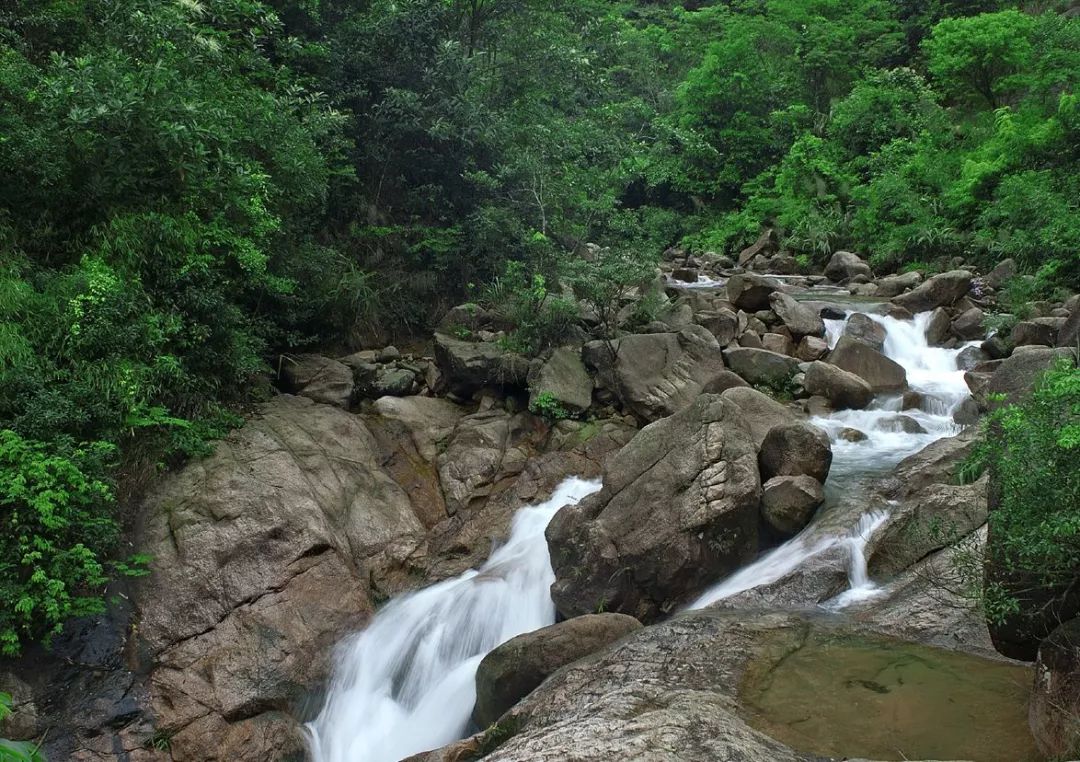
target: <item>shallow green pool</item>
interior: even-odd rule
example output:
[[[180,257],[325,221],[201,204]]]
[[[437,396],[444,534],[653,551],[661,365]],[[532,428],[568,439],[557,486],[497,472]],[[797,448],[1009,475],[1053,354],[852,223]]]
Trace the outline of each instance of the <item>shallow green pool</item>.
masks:
[[[977,762],[1036,762],[1040,759],[1028,730],[1027,706],[1032,676],[1030,668],[887,639],[832,635],[812,632],[800,648],[791,643],[781,643],[748,671],[742,687],[742,704],[749,724],[796,749],[825,756],[887,760],[973,760]]]

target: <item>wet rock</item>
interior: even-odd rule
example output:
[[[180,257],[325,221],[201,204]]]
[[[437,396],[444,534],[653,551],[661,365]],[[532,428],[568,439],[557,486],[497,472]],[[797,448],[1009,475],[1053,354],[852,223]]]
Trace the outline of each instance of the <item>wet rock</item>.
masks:
[[[541,397],[553,400],[569,413],[582,413],[592,405],[593,382],[584,365],[579,348],[566,346],[555,349],[535,373],[530,373],[530,407],[534,406]]]
[[[955,423],[961,426],[972,426],[978,424],[980,417],[980,412],[977,404],[973,399],[969,398],[963,401],[953,412],[952,416]]]
[[[441,333],[435,333],[435,356],[442,375],[452,391],[462,396],[467,396],[484,387],[525,386],[530,364],[520,355],[506,351],[493,342],[477,342],[463,341]]]
[[[1080,619],[1073,619],[1057,627],[1040,645],[1035,668],[1036,672],[1029,713],[1031,731],[1040,750],[1049,759],[1075,759],[1080,753],[1080,641]]]
[[[811,363],[805,374],[804,387],[808,393],[826,398],[835,409],[861,409],[866,407],[873,398],[873,391],[868,383],[858,376],[826,362],[818,361]]]
[[[738,309],[746,310],[751,312],[770,308],[770,295],[780,287],[777,281],[763,276],[750,273],[732,275],[727,284],[727,292],[729,301]]]
[[[865,441],[869,438],[865,433],[857,429],[846,427],[839,434],[840,438],[846,441],[854,443]]]
[[[760,385],[779,387],[789,382],[792,376],[798,372],[799,361],[787,355],[765,349],[745,348],[734,348],[723,351],[724,359],[731,370],[752,385]]]
[[[809,523],[817,509],[824,501],[824,491],[821,483],[813,477],[804,475],[777,476],[770,479],[763,484],[762,507],[762,514],[768,525],[782,536],[793,536],[803,529]]]
[[[965,341],[978,340],[984,337],[986,332],[984,327],[985,313],[977,307],[972,307],[962,312],[952,321],[951,328],[952,333],[958,338]]]
[[[856,313],[850,317],[844,328],[844,335],[863,343],[879,352],[883,349],[886,336],[886,331],[884,327],[863,313]]]
[[[824,270],[825,276],[836,283],[845,282],[859,275],[872,277],[871,267],[857,255],[851,252],[838,251],[833,254]]]
[[[1010,353],[1012,349],[1008,341],[999,335],[995,335],[988,338],[980,344],[980,348],[989,355],[991,359],[998,360],[1006,358]]]
[[[351,402],[354,387],[353,372],[342,363],[319,355],[309,354],[300,355],[283,355],[281,359],[280,374],[282,385],[286,390],[308,398],[316,402],[347,409]]]
[[[926,334],[927,342],[932,346],[940,346],[944,344],[949,336],[951,325],[951,318],[948,312],[944,308],[938,307],[932,311],[926,329]]]
[[[824,324],[820,316],[811,308],[799,302],[787,294],[778,291],[770,294],[769,301],[772,309],[795,338],[800,338],[804,336],[814,336],[819,337],[824,335]]]
[[[514,638],[499,646],[485,656],[478,667],[476,676],[477,696],[472,718],[479,728],[486,728],[532,691],[557,670],[597,651],[642,627],[641,623],[632,617],[615,613],[605,613],[579,616]]]
[[[757,520],[761,490],[754,433],[746,424],[751,396],[765,397],[749,389],[732,389],[721,395],[702,396],[686,409],[644,428],[610,462],[604,472],[603,489],[578,504],[560,509],[546,531],[556,579],[551,592],[559,612],[569,617],[604,609],[629,614],[643,621],[652,621],[713,581],[741,566],[757,552]],[[758,403],[769,410],[775,404],[766,398]]]
[[[991,356],[980,347],[972,345],[964,348],[957,356],[956,362],[958,370],[971,370],[980,364],[990,360]]]
[[[807,475],[823,484],[828,475],[833,458],[828,436],[824,431],[808,423],[797,422],[777,426],[769,430],[761,445],[759,459],[762,478],[767,480],[777,476],[792,476]]]
[[[841,369],[853,374],[866,381],[874,392],[900,392],[906,387],[906,372],[902,366],[869,346],[847,336],[842,336],[829,356],[829,362]]]
[[[591,342],[585,347],[583,358],[597,375],[597,382],[614,392],[626,409],[641,421],[652,421],[672,414],[688,406],[724,368],[720,347],[714,336],[701,326],[690,325],[675,333],[629,335],[610,342]]]
[[[697,269],[692,267],[682,267],[672,270],[672,279],[678,281],[688,283],[696,283],[699,277],[699,273]]]
[[[819,315],[824,320],[842,320],[846,318],[847,314],[843,309],[835,306],[826,306],[821,308]]]
[[[892,302],[914,313],[929,311],[937,308],[949,306],[968,293],[973,275],[967,270],[954,270],[931,277],[912,291],[893,298]]]
[[[811,362],[822,358],[828,353],[828,346],[824,339],[811,336],[804,336],[795,351],[795,356],[799,359],[806,362]]]
[[[904,415],[898,415],[882,420],[879,424],[883,430],[887,431],[912,434],[927,434],[926,430],[920,423],[910,416]]]

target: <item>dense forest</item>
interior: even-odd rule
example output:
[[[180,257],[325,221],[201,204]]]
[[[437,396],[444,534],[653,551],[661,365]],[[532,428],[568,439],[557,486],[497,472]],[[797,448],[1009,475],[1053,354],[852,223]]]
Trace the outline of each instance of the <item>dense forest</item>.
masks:
[[[234,424],[245,403],[265,398],[280,352],[323,346],[354,348],[427,330],[450,306],[469,299],[502,310],[514,324],[514,347],[535,353],[561,338],[579,297],[602,306],[651,273],[662,253],[674,246],[702,256],[733,256],[770,228],[801,268],[819,268],[839,249],[858,251],[881,273],[946,270],[956,257],[987,267],[1011,257],[1021,272],[1007,287],[1002,312],[1022,317],[1025,303],[1080,288],[1080,23],[1069,3],[936,0],[745,0],[669,3],[598,0],[9,0],[0,11],[0,601],[0,647],[7,655],[58,630],[69,617],[101,608],[101,584],[115,574],[139,574],[144,560],[119,541],[129,498],[162,470],[196,453]],[[1076,398],[1075,374],[1065,374],[1058,392]],[[1065,439],[1054,455],[1068,469]]]

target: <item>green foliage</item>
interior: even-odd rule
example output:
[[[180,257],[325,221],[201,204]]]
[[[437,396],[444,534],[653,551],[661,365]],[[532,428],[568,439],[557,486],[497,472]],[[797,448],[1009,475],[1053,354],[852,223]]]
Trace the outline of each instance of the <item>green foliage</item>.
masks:
[[[544,391],[536,395],[529,405],[529,410],[533,413],[551,421],[563,420],[571,417],[569,413],[551,392]]]
[[[35,743],[23,741],[11,741],[0,737],[0,762],[47,762]],[[0,723],[13,712],[12,696],[8,693],[0,692]]]
[[[546,277],[536,271],[530,275],[523,263],[512,261],[507,263],[502,275],[494,280],[488,291],[486,300],[495,311],[516,327],[507,340],[507,348],[529,354],[536,354],[557,343],[564,337],[577,316],[577,307],[575,303],[563,296],[549,292]]]
[[[1004,571],[1033,574],[1046,586],[1073,580],[1080,571],[1080,473],[1075,469],[1080,448],[1080,370],[1065,359],[1041,377],[1029,399],[999,408],[988,419],[979,445],[963,469],[969,478],[982,469],[989,469],[1000,498],[992,514],[994,560]],[[984,591],[988,616],[1000,618],[1015,608],[1015,601],[1001,588]]]

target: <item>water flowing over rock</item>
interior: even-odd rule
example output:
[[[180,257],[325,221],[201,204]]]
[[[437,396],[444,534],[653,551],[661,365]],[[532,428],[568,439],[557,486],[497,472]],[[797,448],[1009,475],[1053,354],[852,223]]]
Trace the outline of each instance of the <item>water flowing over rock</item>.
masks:
[[[866,315],[861,313],[856,313],[848,318],[844,331],[844,335],[859,341],[880,352],[883,348],[886,337],[886,332],[883,326]]]
[[[485,729],[558,669],[591,654],[642,627],[638,620],[622,614],[607,613],[580,616],[531,632],[522,634],[498,646],[484,657],[477,670],[476,704],[473,711],[474,723]]]
[[[761,493],[755,437],[745,423],[744,409],[730,396],[762,395],[749,389],[733,389],[721,395],[702,396],[689,408],[644,428],[610,463],[604,473],[604,489],[577,505],[558,512],[547,532],[556,579],[551,593],[561,614],[569,617],[604,609],[629,614],[643,621],[652,621],[710,582],[748,561],[757,550],[758,507]]]

